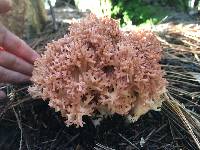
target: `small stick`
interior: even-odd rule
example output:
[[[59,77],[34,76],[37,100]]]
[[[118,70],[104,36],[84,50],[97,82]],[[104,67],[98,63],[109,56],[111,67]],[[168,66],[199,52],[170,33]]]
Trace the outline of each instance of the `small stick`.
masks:
[[[133,143],[123,136],[122,134],[118,133],[119,136],[123,139],[134,148],[138,150],[140,149]]]
[[[53,27],[54,31],[57,31],[58,29],[57,23],[56,22],[55,13],[53,8],[51,4],[51,2],[52,1],[48,0],[48,3],[50,7],[51,17],[52,15]]]
[[[22,150],[23,136],[23,134],[22,125],[18,115],[13,106],[13,111],[15,115],[17,122],[19,128],[21,133],[20,138],[20,145],[19,150]]]

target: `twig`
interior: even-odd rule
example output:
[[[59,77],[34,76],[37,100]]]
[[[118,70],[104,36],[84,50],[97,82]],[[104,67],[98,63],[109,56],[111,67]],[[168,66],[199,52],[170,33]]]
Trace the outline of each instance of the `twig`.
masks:
[[[17,113],[15,110],[14,106],[13,109],[13,111],[17,120],[17,123],[21,133],[20,136],[20,141],[19,150],[22,150],[23,138],[23,131],[21,122]]]
[[[57,134],[53,142],[51,143],[50,150],[52,149],[56,149],[54,148],[58,145],[56,144],[60,142],[58,141],[60,136],[62,133],[64,129],[63,128],[61,129],[60,130]]]
[[[53,27],[54,31],[57,31],[58,29],[57,23],[56,22],[55,13],[53,8],[51,4],[51,2],[52,1],[48,0],[48,3],[50,7],[51,17],[52,15]]]
[[[140,149],[133,143],[129,141],[129,140],[119,133],[117,134],[128,143],[134,148],[138,150]]]
[[[101,144],[98,143],[95,145],[101,148],[101,150],[114,150],[116,149],[110,148]],[[95,150],[100,150],[96,147],[94,147]]]
[[[200,148],[200,143],[198,139],[194,133],[190,124],[183,113],[183,112],[180,107],[182,107],[176,102],[178,101],[173,100],[173,99],[170,95],[168,96],[167,94],[166,97],[168,100],[169,104],[170,104],[174,111],[174,113],[176,113],[179,117],[183,123],[186,128],[193,139],[199,150]],[[172,100],[170,102],[169,98],[170,99]],[[170,98],[168,97],[170,96]]]
[[[80,133],[78,133],[70,139],[65,145],[65,147],[66,147],[73,142],[73,141],[79,137]]]
[[[155,134],[156,129],[153,129],[147,136],[144,141],[145,141],[145,143],[148,141],[153,134],[154,132]]]

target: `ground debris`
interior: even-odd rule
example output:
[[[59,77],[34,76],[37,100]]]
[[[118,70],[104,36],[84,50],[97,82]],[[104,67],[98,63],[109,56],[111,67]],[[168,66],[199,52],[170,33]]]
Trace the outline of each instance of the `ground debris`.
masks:
[[[174,107],[168,103],[164,103],[161,112],[157,112],[151,111],[133,124],[128,124],[122,116],[115,115],[111,118],[104,119],[96,128],[89,117],[84,118],[86,125],[82,128],[66,127],[59,113],[55,113],[53,109],[50,109],[46,102],[42,101],[32,100],[26,91],[27,85],[12,86],[8,85],[1,86],[8,94],[15,95],[14,99],[1,104],[0,117],[0,149],[6,150],[15,149],[19,149],[19,143],[22,149],[27,149],[34,150],[41,149],[64,150],[68,149],[75,150],[101,150],[150,149],[187,149],[194,150],[198,149],[196,144],[190,133],[178,113],[174,112]],[[173,98],[177,102],[181,104],[179,108],[188,121],[195,136],[200,140],[200,126],[196,123],[200,121],[200,84],[195,75],[200,73],[200,66],[199,62],[200,52],[200,39],[199,35],[200,27],[196,24],[192,24],[188,24],[171,25],[162,32],[157,32],[164,50],[164,56],[161,62],[162,66],[166,73],[166,77],[169,83],[168,88],[168,92]],[[44,45],[53,39],[57,39],[63,36],[67,31],[67,24],[59,24],[59,31],[55,33],[49,29],[42,33],[39,38],[30,40],[29,42],[33,48],[42,53]],[[20,112],[20,117],[16,118],[17,112]],[[23,139],[21,141],[21,132]],[[13,111],[13,109],[18,111]]]

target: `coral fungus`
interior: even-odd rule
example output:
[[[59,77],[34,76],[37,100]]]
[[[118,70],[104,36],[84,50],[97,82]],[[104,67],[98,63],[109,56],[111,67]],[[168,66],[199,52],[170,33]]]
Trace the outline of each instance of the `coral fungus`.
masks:
[[[159,64],[161,56],[161,47],[159,42],[154,34],[148,31],[141,31],[141,30],[125,32],[119,29],[118,22],[107,17],[97,18],[93,13],[80,21],[72,24],[69,29],[70,33],[57,41],[47,44],[45,53],[35,63],[32,79],[34,85],[28,89],[32,96],[39,96],[43,99],[49,101],[49,106],[53,107],[56,111],[60,111],[65,120],[66,125],[74,124],[78,126],[83,126],[82,116],[92,116],[98,113],[102,113],[112,114],[116,113],[121,115],[130,116],[137,118],[151,109],[155,109],[161,106],[162,101],[160,97],[165,91],[166,85],[166,81],[163,77],[163,73]]]

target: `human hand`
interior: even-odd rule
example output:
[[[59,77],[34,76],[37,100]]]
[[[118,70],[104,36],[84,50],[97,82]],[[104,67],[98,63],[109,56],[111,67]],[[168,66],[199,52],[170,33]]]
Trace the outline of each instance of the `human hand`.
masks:
[[[33,68],[33,64],[35,60],[35,59],[40,56],[25,43],[25,42],[9,31],[2,25],[0,23],[0,83],[19,83],[28,81],[32,73]],[[0,0],[0,13],[4,13],[11,9],[11,0]],[[5,97],[5,93],[3,93],[0,89],[0,99],[2,99]]]

